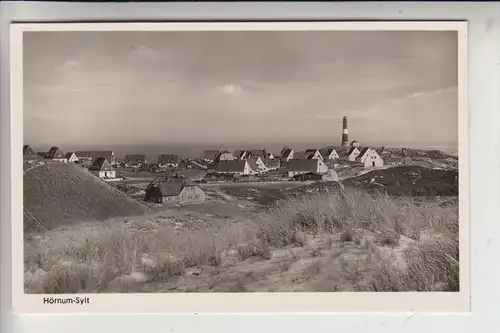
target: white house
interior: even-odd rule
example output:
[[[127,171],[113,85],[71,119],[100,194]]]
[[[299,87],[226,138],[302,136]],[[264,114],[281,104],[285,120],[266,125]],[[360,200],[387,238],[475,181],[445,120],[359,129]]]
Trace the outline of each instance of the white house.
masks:
[[[359,155],[360,153],[359,149],[355,147],[351,147],[347,154],[348,160],[354,162]]]
[[[282,149],[280,156],[282,160],[286,160],[287,162],[294,158],[294,150],[289,148],[290,147],[286,146]]]
[[[304,152],[309,155],[308,156],[307,159],[319,159],[323,160],[323,157],[318,149],[308,149]]]
[[[75,151],[75,155],[84,166],[91,166],[96,159],[100,157],[104,157],[112,166],[116,164],[116,159],[115,155],[113,151],[105,150],[101,151],[101,150],[97,151]]]
[[[53,146],[46,155],[45,157],[46,159],[50,159],[53,161],[66,163],[67,161],[67,159],[65,155],[59,147]]]
[[[100,178],[106,179],[107,178],[116,178],[116,172],[109,163],[106,158],[102,157],[98,157],[89,169],[93,174]]]
[[[69,152],[67,153],[66,154],[66,158],[68,163],[75,163],[79,161],[78,157],[76,156],[74,152]]]
[[[252,168],[252,164],[255,163],[255,165],[260,172],[264,172],[268,171],[268,168],[266,164],[260,156],[256,158],[249,159],[250,162],[251,160],[251,165],[250,165]]]
[[[324,161],[330,160],[334,160],[339,158],[339,156],[337,152],[334,148],[326,148],[324,149],[320,149],[320,152],[322,156]]]
[[[358,155],[356,160],[364,164],[365,168],[376,167],[381,167],[385,164],[383,160],[380,156],[375,149],[369,148],[363,148],[360,152],[360,154]]]
[[[319,174],[325,174],[328,172],[328,168],[321,159],[311,159],[307,160],[301,159],[294,159],[287,162],[288,176],[291,177],[301,174],[309,173],[311,172]]]

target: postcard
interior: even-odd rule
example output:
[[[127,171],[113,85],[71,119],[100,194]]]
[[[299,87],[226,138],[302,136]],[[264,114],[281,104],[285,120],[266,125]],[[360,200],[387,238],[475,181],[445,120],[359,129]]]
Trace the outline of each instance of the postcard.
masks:
[[[25,312],[246,312],[469,311],[469,189],[466,22],[178,22],[174,23],[39,23],[11,24],[13,170],[13,251],[14,311]]]

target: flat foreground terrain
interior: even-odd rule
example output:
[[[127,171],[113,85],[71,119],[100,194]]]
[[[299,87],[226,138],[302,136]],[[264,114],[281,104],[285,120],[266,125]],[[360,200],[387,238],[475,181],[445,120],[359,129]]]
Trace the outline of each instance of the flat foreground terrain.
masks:
[[[458,196],[432,197],[387,196],[379,193],[372,193],[361,187],[341,189],[337,184],[308,184],[285,182],[279,184],[226,186],[209,184],[202,186],[207,194],[207,202],[174,209],[152,204],[145,211],[137,200],[133,205],[140,208],[141,214],[77,223],[58,224],[53,228],[25,233],[25,289],[27,293],[126,292],[209,292],[325,291],[457,291],[459,287],[458,268]]]

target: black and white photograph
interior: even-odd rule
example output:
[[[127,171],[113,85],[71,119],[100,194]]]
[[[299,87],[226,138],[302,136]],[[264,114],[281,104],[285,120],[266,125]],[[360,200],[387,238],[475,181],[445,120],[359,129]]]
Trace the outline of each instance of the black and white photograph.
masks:
[[[83,31],[24,31],[22,41],[22,141],[17,148],[22,157],[22,184],[12,184],[23,190],[23,285],[25,294],[200,293],[460,292],[463,287],[459,233],[467,218],[461,215],[462,196],[458,165],[462,162],[459,117],[459,35],[457,30],[377,30],[373,29],[271,30],[95,30]]]

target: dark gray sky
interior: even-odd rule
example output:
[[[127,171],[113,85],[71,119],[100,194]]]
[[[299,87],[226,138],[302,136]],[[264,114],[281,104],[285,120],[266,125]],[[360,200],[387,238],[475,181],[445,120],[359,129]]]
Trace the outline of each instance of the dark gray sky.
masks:
[[[338,144],[341,136],[342,116],[348,116],[350,138],[366,144],[411,145],[457,145],[457,32],[325,31],[279,32],[261,31],[239,32],[166,32],[24,32],[24,141],[33,145],[168,144],[226,143],[247,144],[286,142],[316,142]]]

